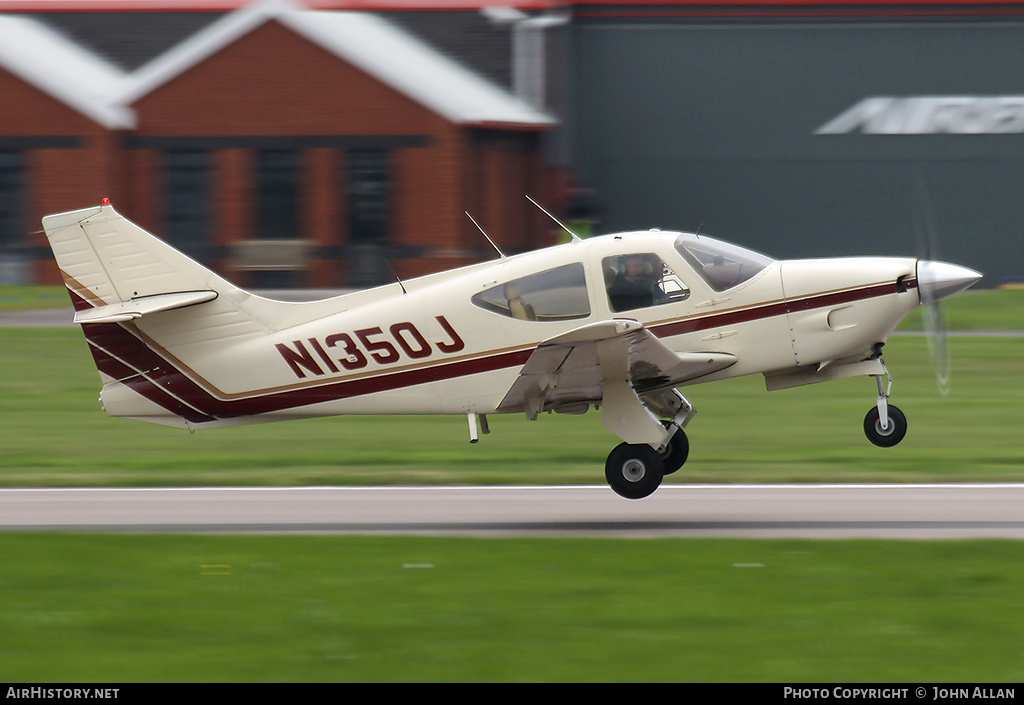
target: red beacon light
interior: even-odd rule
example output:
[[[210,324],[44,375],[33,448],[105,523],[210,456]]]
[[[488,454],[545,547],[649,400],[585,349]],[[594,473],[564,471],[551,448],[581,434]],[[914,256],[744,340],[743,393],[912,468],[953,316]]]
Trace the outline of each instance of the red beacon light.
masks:
[[[105,198],[102,199],[102,205],[106,206],[109,205],[110,205],[110,199],[105,197]]]

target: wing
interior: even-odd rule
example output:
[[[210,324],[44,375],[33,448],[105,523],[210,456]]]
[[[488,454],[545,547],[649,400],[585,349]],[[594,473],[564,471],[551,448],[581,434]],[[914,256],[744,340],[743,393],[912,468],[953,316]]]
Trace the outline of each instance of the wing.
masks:
[[[524,411],[532,420],[542,411],[583,412],[592,404],[601,404],[604,425],[628,442],[648,442],[658,445],[664,433],[662,425],[646,407],[640,396],[670,388],[728,367],[736,362],[735,356],[722,353],[675,353],[637,321],[625,319],[613,319],[584,326],[542,342],[531,355],[499,407],[499,411]]]

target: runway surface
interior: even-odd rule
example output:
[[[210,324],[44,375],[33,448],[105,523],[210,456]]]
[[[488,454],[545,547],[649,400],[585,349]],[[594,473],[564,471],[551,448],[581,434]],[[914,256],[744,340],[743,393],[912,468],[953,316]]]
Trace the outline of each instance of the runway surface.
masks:
[[[299,488],[71,489],[0,489],[0,531],[41,530],[147,532],[398,534],[483,536],[752,537],[941,539],[991,537],[1024,539],[1024,484],[978,484],[974,485],[665,485],[649,498],[637,501],[624,500],[603,487]]]

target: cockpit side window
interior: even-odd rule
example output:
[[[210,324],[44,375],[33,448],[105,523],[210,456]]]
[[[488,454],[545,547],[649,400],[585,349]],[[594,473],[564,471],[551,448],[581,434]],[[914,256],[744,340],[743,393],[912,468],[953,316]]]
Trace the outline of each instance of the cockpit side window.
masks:
[[[675,241],[675,248],[695,269],[715,291],[724,291],[749,280],[775,260],[764,255],[732,244],[709,238],[692,235],[682,235]]]
[[[489,288],[473,296],[471,300],[473,304],[486,310],[516,319],[536,321],[556,321],[583,318],[590,316],[590,306],[587,292],[584,268],[581,263],[574,263],[517,279]]]
[[[689,288],[659,256],[651,253],[635,253],[604,258],[602,263],[606,278],[606,287],[612,311],[617,312],[633,310],[687,299],[690,294]]]

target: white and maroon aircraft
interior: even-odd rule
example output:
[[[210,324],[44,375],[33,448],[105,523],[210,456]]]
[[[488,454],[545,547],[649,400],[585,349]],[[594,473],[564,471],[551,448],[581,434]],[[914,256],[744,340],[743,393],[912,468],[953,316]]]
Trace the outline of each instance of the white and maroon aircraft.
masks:
[[[532,421],[542,412],[580,413],[599,407],[603,425],[622,440],[606,459],[606,480],[617,493],[630,499],[648,496],[686,461],[690,446],[683,430],[696,411],[677,387],[756,373],[764,374],[769,391],[863,374],[877,379],[878,395],[863,424],[867,437],[878,446],[893,446],[908,429],[904,415],[888,401],[892,383],[880,349],[899,322],[918,305],[934,303],[971,286],[982,275],[958,265],[908,258],[870,257],[780,261],[709,237],[656,230],[605,235],[511,256],[419,278],[314,302],[281,302],[240,289],[119,215],[106,200],[102,206],[48,216],[42,221],[103,382],[101,401],[108,415],[191,429],[333,415],[366,414],[455,414],[468,416],[471,442],[487,431],[488,414],[524,413]]]

